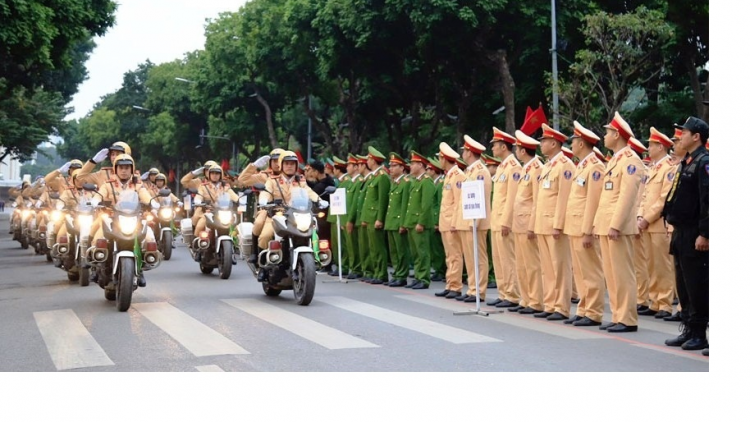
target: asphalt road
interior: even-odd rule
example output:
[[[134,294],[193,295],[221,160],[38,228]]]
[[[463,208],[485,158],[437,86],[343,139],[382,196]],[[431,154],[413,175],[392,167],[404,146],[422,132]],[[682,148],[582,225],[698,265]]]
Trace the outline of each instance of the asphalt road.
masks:
[[[443,372],[618,372],[709,372],[708,359],[695,352],[664,346],[664,339],[678,335],[678,324],[642,316],[638,332],[614,335],[593,327],[580,328],[507,312],[488,316],[454,315],[454,311],[476,310],[475,306],[433,296],[445,286],[435,282],[430,289],[416,291],[354,282],[343,284],[327,276],[319,276],[314,300],[307,308],[296,305],[290,290],[275,298],[266,296],[246,265],[240,261],[228,280],[220,280],[216,272],[203,276],[181,243],[170,260],[147,274],[148,285],[134,292],[133,305],[127,313],[119,313],[97,285],[82,287],[68,281],[64,272],[9,239],[7,219],[0,219],[0,323],[0,371],[186,372],[190,371]],[[495,298],[496,292],[490,291],[487,298]]]

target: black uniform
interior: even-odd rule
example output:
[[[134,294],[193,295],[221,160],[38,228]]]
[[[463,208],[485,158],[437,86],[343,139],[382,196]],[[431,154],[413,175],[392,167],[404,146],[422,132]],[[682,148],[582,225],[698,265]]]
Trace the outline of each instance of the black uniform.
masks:
[[[667,222],[675,228],[670,246],[670,253],[674,256],[676,269],[678,297],[682,306],[682,317],[687,323],[691,338],[705,341],[709,315],[709,251],[697,251],[694,244],[699,235],[709,239],[709,153],[703,144],[686,157],[681,163],[677,178],[674,182],[667,199],[663,213]]]

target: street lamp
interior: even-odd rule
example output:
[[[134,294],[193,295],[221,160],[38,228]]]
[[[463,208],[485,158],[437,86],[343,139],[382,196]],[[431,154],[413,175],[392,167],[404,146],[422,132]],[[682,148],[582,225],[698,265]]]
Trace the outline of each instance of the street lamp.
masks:
[[[496,115],[500,113],[505,110],[505,106],[503,106],[497,109],[492,112],[493,115]]]
[[[132,108],[139,110],[150,112],[152,110],[143,107],[141,106],[136,105],[132,105]]]
[[[175,77],[174,79],[181,82],[190,83],[195,83],[195,81],[194,81],[179,77]]]

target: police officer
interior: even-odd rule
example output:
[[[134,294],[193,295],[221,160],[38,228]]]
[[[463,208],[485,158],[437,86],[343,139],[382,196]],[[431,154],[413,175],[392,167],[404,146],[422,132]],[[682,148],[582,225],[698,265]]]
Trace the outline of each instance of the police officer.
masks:
[[[380,284],[389,283],[388,274],[386,236],[384,228],[390,189],[390,179],[382,164],[385,160],[385,156],[372,146],[368,148],[367,166],[370,171],[370,178],[365,185],[362,211],[361,226],[366,229],[368,242],[370,266],[372,277],[369,282],[373,284]]]
[[[349,180],[345,187],[346,189],[346,204],[347,214],[341,217],[345,230],[344,235],[349,272],[346,279],[355,279],[359,278],[362,271],[361,262],[359,258],[359,241],[357,227],[354,223],[357,213],[356,201],[357,195],[362,184],[362,177],[359,170],[359,159],[355,155],[350,153],[347,158],[347,173]]]
[[[344,225],[346,216],[337,216],[330,213],[328,209],[327,221],[331,227],[331,245],[333,256],[333,263],[337,266],[337,271],[332,270],[327,274],[333,276],[338,275],[338,269],[340,269],[342,275],[347,275],[351,264],[348,260],[348,256],[346,252],[346,246],[344,234],[345,232],[344,228],[340,226],[341,238],[339,238],[339,231],[336,227],[337,218]],[[335,156],[333,158],[333,166],[332,174],[337,188],[343,188],[347,193],[350,189],[351,183],[351,179],[347,172],[347,162]],[[341,262],[338,261],[338,244],[341,244],[342,253]]]
[[[460,188],[466,177],[458,164],[459,154],[443,141],[439,145],[439,162],[446,174],[442,189],[438,225],[445,250],[446,262],[446,285],[443,291],[434,293],[436,296],[452,299],[462,296],[462,281],[463,257],[460,244],[460,234],[453,224],[455,213],[461,212],[461,201]]]
[[[398,154],[394,152],[390,153],[389,167],[392,180],[389,196],[388,209],[385,222],[385,228],[388,239],[390,261],[393,268],[393,272],[389,287],[402,287],[407,285],[407,278],[409,274],[409,255],[408,251],[409,245],[405,224],[409,195],[411,187],[411,181],[405,172],[407,162]]]
[[[675,228],[670,246],[670,253],[674,256],[678,283],[686,293],[685,297],[680,296],[684,325],[682,332],[677,338],[666,340],[667,346],[680,346],[685,350],[700,350],[709,347],[706,335],[709,316],[709,188],[709,154],[705,147],[710,133],[708,125],[703,120],[690,116],[683,125],[678,126],[682,131],[680,142],[688,154],[682,162],[667,198],[664,210],[665,220]]]
[[[445,282],[446,264],[445,250],[439,230],[439,217],[440,205],[442,197],[442,190],[445,176],[438,160],[428,157],[429,164],[427,170],[427,175],[432,179],[435,186],[435,198],[433,204],[433,221],[435,225],[430,242],[431,248],[431,263],[434,273],[431,278],[431,281]]]
[[[428,289],[430,282],[430,272],[431,264],[430,243],[434,229],[433,212],[433,206],[435,198],[435,188],[434,181],[427,176],[426,169],[429,164],[428,159],[415,151],[411,151],[411,174],[414,178],[408,197],[404,226],[408,231],[408,238],[410,249],[414,262],[414,281],[405,287],[415,289]]]

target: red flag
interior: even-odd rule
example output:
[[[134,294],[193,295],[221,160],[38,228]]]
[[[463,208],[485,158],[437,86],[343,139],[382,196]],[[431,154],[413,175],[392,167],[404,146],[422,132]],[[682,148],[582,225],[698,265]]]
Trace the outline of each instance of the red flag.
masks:
[[[300,165],[305,165],[305,162],[301,153],[299,149],[295,151],[295,153],[298,159]]]
[[[524,121],[525,123],[530,117],[533,112],[533,111],[530,106],[527,106],[526,112],[525,116]]]
[[[548,123],[548,121],[541,105],[540,105],[538,109],[534,111],[529,117],[523,124],[520,131],[529,136],[530,136],[540,128],[543,123]]]
[[[170,169],[169,171],[168,178],[169,183],[173,183],[175,180],[175,173],[174,169]]]
[[[223,159],[221,163],[221,167],[224,172],[226,172],[230,169],[230,165],[228,160],[227,159]]]

